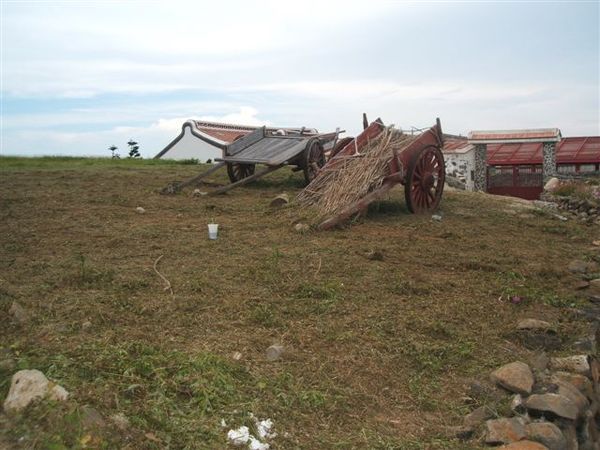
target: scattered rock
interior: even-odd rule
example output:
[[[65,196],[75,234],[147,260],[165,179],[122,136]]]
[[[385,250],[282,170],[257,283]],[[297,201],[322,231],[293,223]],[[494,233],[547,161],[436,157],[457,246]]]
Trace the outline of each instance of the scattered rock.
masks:
[[[589,282],[584,280],[580,280],[575,283],[573,287],[576,290],[582,290],[587,288],[590,287],[590,283]],[[599,286],[600,288],[600,284],[599,282]]]
[[[82,424],[84,428],[95,431],[99,428],[102,428],[106,426],[106,422],[100,413],[96,409],[86,405],[80,409],[81,419]]]
[[[13,321],[21,325],[25,324],[29,319],[29,315],[25,309],[21,305],[14,300],[9,310],[9,314],[12,316]]]
[[[438,222],[442,221],[442,216],[438,214],[435,214],[431,216],[431,219],[435,221],[439,221]]]
[[[576,356],[563,357],[559,357],[551,358],[549,365],[551,369],[577,373],[585,375],[589,374],[590,370],[590,367],[588,362],[587,355],[574,355]]]
[[[553,192],[560,186],[560,181],[557,177],[552,177],[545,183],[544,187],[544,191],[552,193]]]
[[[85,331],[89,331],[91,329],[92,325],[91,321],[86,321],[82,323],[82,330]]]
[[[578,374],[571,373],[567,372],[558,371],[553,374],[550,381],[554,383],[563,382],[569,383],[576,387],[578,390],[589,398],[591,398],[593,394],[593,389],[592,382],[585,376]]]
[[[454,427],[447,427],[450,434],[454,436],[460,440],[464,441],[468,440],[472,438],[475,432],[475,428],[468,426],[456,426]]]
[[[117,413],[110,416],[110,419],[117,428],[121,431],[127,431],[130,427],[130,422],[128,418],[122,413]]]
[[[515,442],[524,439],[526,436],[526,430],[522,420],[519,418],[502,418],[500,419],[488,420],[486,423],[487,431],[485,441],[488,444],[505,444]]]
[[[232,354],[232,358],[234,361],[238,361],[241,360],[242,356],[242,353],[237,351]]]
[[[497,448],[500,450],[550,450],[545,446],[537,442],[527,440],[523,440],[518,442],[513,443]]]
[[[537,422],[526,425],[526,430],[528,439],[538,442],[546,446],[550,450],[564,450],[567,445],[567,441],[560,429],[552,423],[548,422]]]
[[[274,208],[279,208],[289,204],[289,196],[284,193],[277,196],[270,202],[270,206]]]
[[[268,361],[275,361],[282,358],[282,357],[284,353],[285,349],[282,345],[276,344],[274,344],[267,348],[266,353],[266,357]]]
[[[482,406],[477,408],[468,414],[464,418],[464,423],[465,427],[469,427],[473,428],[476,427],[485,421],[493,417],[493,413],[487,406]]]
[[[554,393],[548,393],[544,394],[534,394],[528,397],[524,404],[528,410],[540,413],[551,413],[557,416],[572,420],[576,420],[579,413],[578,409],[568,397]]]
[[[193,193],[192,191],[192,196],[195,197],[205,196],[208,195],[208,192],[202,191],[199,189],[194,189]]]
[[[579,416],[583,415],[584,411],[589,407],[589,403],[586,397],[573,385],[565,381],[557,381],[558,389],[557,393],[567,398],[578,408],[579,412]]]
[[[378,261],[383,261],[384,257],[383,252],[381,251],[376,250],[372,250],[368,252],[367,252],[366,256],[369,260]]]
[[[136,208],[136,212],[139,214],[145,214],[146,210],[143,207],[139,206],[137,207]]]
[[[15,373],[12,378],[9,392],[4,403],[4,408],[6,412],[17,412],[22,410],[34,401],[42,399],[48,396],[54,400],[61,401],[66,400],[68,393],[65,389],[49,381],[41,371],[35,370],[22,370]]]
[[[579,339],[573,343],[572,349],[579,352],[585,352],[591,354],[596,354],[596,339],[595,335],[591,335],[586,337]]]
[[[593,263],[581,260],[572,260],[568,266],[568,270],[573,273],[579,273],[584,274],[593,271],[595,268],[595,264]]]
[[[551,332],[555,331],[552,325],[548,322],[542,320],[534,319],[522,319],[517,325],[517,330],[526,330]]]
[[[534,378],[530,368],[527,364],[517,361],[505,365],[494,371],[490,376],[491,380],[502,387],[510,391],[524,395],[530,395],[534,382]]]
[[[519,394],[515,394],[512,399],[510,405],[511,410],[515,413],[518,414],[522,414],[526,412],[523,397]]]
[[[296,232],[303,233],[308,232],[310,228],[308,224],[301,223],[297,223],[294,227],[294,229]]]
[[[549,357],[543,352],[537,353],[530,358],[530,365],[532,369],[539,372],[543,372],[547,369],[549,362]]]

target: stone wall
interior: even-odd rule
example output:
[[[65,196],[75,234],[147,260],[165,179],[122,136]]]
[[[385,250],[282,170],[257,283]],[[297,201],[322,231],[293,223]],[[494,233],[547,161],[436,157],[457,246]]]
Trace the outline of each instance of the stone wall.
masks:
[[[475,144],[474,167],[474,191],[487,191],[487,144]]]
[[[545,180],[556,175],[556,151],[555,153],[556,143],[543,143],[543,176]]]

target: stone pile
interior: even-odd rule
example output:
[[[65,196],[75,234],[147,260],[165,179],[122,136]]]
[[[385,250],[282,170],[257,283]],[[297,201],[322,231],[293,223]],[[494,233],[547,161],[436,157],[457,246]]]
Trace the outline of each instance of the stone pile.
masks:
[[[531,449],[564,450],[592,450],[600,448],[600,437],[598,431],[600,420],[599,404],[600,400],[599,380],[600,376],[600,362],[592,356],[584,355],[577,355],[561,358],[546,358],[542,363],[537,359],[533,369],[529,364],[519,361],[512,362],[497,369],[490,374],[490,381],[498,389],[494,389],[497,400],[504,398],[507,408],[492,408],[488,406],[480,406],[464,417],[464,425],[457,434],[461,439],[475,439],[479,436],[487,445],[495,446],[504,445],[504,449],[522,450]]]
[[[557,178],[552,178],[544,185],[544,192],[541,196],[542,200],[555,203],[561,210],[571,213],[578,221],[594,224],[600,224],[600,197],[597,196],[600,191],[597,186],[585,183],[576,183],[579,187],[578,191],[584,190],[588,193],[585,197],[580,194],[576,195],[557,195],[561,186],[566,182],[562,182]]]

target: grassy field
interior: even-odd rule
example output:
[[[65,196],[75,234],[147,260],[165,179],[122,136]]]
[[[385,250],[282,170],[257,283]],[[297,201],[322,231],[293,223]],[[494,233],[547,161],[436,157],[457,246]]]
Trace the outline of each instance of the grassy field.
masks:
[[[372,207],[367,217],[347,228],[328,232],[297,233],[293,226],[307,214],[293,206],[271,210],[268,202],[279,193],[297,194],[302,187],[302,176],[283,169],[259,182],[218,197],[192,197],[189,191],[175,196],[159,196],[158,191],[169,182],[190,177],[205,167],[153,161],[57,158],[0,158],[0,301],[2,358],[14,360],[16,369],[0,368],[0,397],[5,398],[14,370],[35,367],[73,394],[65,404],[37,404],[18,417],[0,416],[3,442],[10,448],[88,448],[173,449],[227,448],[226,431],[244,424],[253,427],[252,416],[273,419],[276,434],[270,448],[466,449],[479,447],[456,440],[450,427],[460,425],[469,408],[461,399],[470,380],[485,379],[495,366],[517,359],[527,360],[533,354],[509,338],[517,320],[528,316],[555,322],[567,345],[582,328],[568,308],[577,303],[570,285],[576,279],[565,270],[570,259],[596,257],[589,243],[599,238],[598,229],[522,208],[519,202],[476,193],[446,192],[442,204],[443,221],[406,213],[402,188],[395,189],[388,199]],[[8,309],[15,300],[29,312],[30,320],[22,326],[8,321]],[[99,410],[107,426],[91,431],[82,412],[86,405]],[[267,362],[264,350],[273,343],[282,343],[287,351],[282,361]],[[111,425],[109,416],[122,412],[132,424],[124,432]],[[220,224],[219,240],[209,242],[205,225],[212,220]],[[162,255],[157,269],[171,281],[174,295],[167,291],[152,265]],[[520,305],[509,302],[511,294],[525,297]],[[382,261],[367,258],[372,251],[381,251]],[[211,180],[226,183],[223,172]],[[145,208],[146,214],[135,213],[138,206]]]

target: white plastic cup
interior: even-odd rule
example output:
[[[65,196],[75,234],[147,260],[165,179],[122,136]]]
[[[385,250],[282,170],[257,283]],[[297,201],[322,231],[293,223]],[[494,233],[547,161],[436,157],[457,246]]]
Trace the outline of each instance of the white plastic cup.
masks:
[[[210,223],[212,224],[208,224],[208,233],[209,239],[214,240],[218,239],[217,238],[218,232],[218,224],[214,224]]]

